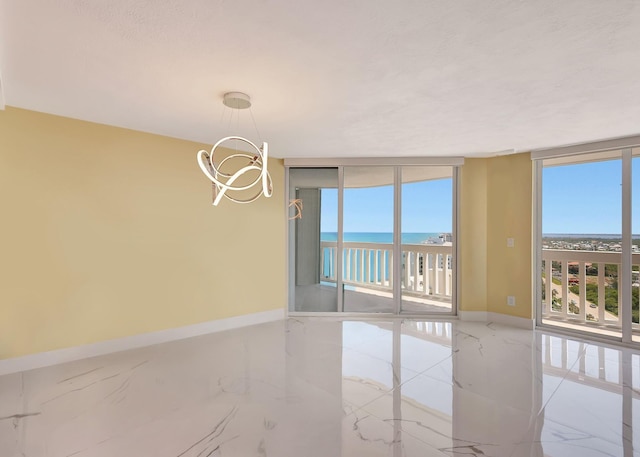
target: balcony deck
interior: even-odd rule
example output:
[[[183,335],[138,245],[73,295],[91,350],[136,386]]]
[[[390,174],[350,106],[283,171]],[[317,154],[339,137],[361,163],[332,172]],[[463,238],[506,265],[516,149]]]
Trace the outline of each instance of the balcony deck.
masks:
[[[341,267],[344,289],[343,295],[344,312],[385,313],[393,313],[392,291],[394,278],[392,273],[393,249],[392,244],[357,242],[344,242]],[[402,312],[407,314],[450,313],[453,283],[452,260],[452,246],[444,244],[403,244],[401,247],[403,256],[401,285],[402,289]],[[337,242],[322,241],[321,246],[321,283],[316,284],[296,286],[295,312],[337,312],[336,280],[338,272]]]
[[[620,265],[622,255],[618,252],[542,249],[544,298],[542,304],[542,321],[546,324],[567,329],[586,331],[605,336],[620,337],[622,325],[618,315],[605,309],[605,288],[612,287],[613,279],[605,277],[605,265]],[[343,298],[344,312],[365,313],[393,313],[392,291],[394,278],[392,274],[393,250],[392,244],[352,242],[344,242],[341,268],[344,287]],[[453,251],[451,245],[424,244],[402,244],[402,313],[416,314],[451,313],[453,279],[452,262]],[[321,283],[296,287],[295,312],[337,312],[336,278],[338,273],[337,243],[322,241],[321,246]],[[598,299],[594,302],[586,299],[587,281],[598,285]],[[633,340],[640,341],[640,323],[632,322]],[[598,268],[598,276],[587,276],[587,265]],[[632,261],[634,266],[640,265],[640,253],[634,253]],[[570,285],[578,286],[578,293],[573,293]],[[578,272],[569,275],[570,266]]]
[[[344,290],[344,312],[365,313],[393,313],[392,293],[364,287],[351,287]],[[318,284],[318,285],[296,286],[296,303],[295,312],[337,312],[336,288],[334,284]],[[404,296],[402,303],[402,313],[412,314],[451,313],[451,302],[420,297]]]

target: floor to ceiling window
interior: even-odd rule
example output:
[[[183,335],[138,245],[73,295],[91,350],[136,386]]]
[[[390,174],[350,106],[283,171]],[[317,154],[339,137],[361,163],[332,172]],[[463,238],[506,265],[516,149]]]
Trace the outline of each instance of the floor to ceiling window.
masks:
[[[383,312],[390,313],[394,312],[393,289],[394,175],[394,167],[344,167],[343,253],[342,258],[343,263],[344,305],[344,312]]]
[[[338,312],[338,300],[336,282],[338,271],[337,259],[338,207],[337,203],[338,177],[338,168],[297,168],[289,172],[289,205],[291,229],[289,242],[290,252],[294,253],[290,267],[290,311],[307,312]]]
[[[290,209],[289,236],[289,312],[329,312],[395,314],[455,313],[455,174],[457,162],[445,165],[423,165],[369,164],[365,163],[346,163],[333,168],[287,164]],[[296,203],[302,209],[298,215]]]
[[[451,312],[454,282],[453,277],[454,252],[453,247],[453,171],[452,167],[403,167],[401,198],[402,288],[401,311],[407,313],[421,312],[446,313]]]
[[[631,257],[631,303],[632,307],[631,312],[632,326],[633,330],[632,337],[632,341],[636,342],[640,342],[640,148],[633,148],[631,151],[631,210]]]
[[[640,203],[640,157],[634,157],[637,150],[630,147],[602,148],[597,145],[585,145],[585,149],[598,152],[567,153],[568,149],[560,148],[553,153],[532,154],[532,159],[537,160],[538,212],[538,318],[539,323],[571,330],[584,331],[627,342],[640,340],[640,326],[638,322],[638,306],[640,251],[640,211],[634,211]]]

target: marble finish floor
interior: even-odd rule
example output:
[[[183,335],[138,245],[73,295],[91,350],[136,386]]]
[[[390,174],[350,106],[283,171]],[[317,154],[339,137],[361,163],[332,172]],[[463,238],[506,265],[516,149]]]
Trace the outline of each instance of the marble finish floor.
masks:
[[[638,352],[560,336],[483,323],[399,321],[345,321],[319,318],[291,319],[138,349],[0,377],[0,457],[111,457],[144,456],[165,457],[272,456],[340,457],[365,456],[554,456],[640,456],[640,358]]]

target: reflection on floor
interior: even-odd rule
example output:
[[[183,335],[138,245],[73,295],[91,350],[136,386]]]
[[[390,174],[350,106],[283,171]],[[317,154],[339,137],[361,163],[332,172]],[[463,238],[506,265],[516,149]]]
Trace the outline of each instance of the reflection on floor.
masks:
[[[343,299],[345,312],[386,313],[393,313],[393,300],[390,292],[368,288],[346,286]],[[295,312],[337,312],[337,295],[335,285],[323,284],[296,286],[295,291]],[[440,300],[431,298],[402,295],[402,313],[451,313],[451,300]]]
[[[575,330],[585,332],[591,332],[596,334],[619,339],[622,337],[622,329],[613,325],[599,325],[587,322],[582,322],[576,319],[550,318],[543,318],[541,322],[545,325],[558,327],[564,329]]]
[[[315,318],[286,320],[0,377],[0,456],[72,456],[76,457],[131,456],[211,457],[226,456],[395,456],[555,456],[633,456],[640,451],[640,356],[635,351],[606,347],[599,344],[496,325],[465,322],[369,321],[345,321]]]

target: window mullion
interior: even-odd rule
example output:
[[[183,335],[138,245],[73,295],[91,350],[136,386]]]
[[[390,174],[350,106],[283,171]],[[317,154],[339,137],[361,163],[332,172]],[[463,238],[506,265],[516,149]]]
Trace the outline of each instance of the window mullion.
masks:
[[[620,311],[620,318],[622,326],[622,338],[623,342],[631,342],[632,338],[632,294],[631,285],[632,255],[631,212],[632,208],[631,204],[632,166],[632,153],[631,149],[624,149],[622,152],[622,247],[621,270],[619,280],[619,291],[622,295],[622,308]]]
[[[533,177],[534,175],[533,196],[533,219],[534,223],[533,240],[533,244],[536,248],[533,257],[533,282],[534,286],[532,291],[533,297],[534,311],[533,311],[537,325],[542,324],[542,296],[540,287],[542,283],[542,178],[543,160],[536,160],[534,163]],[[545,300],[550,310],[551,305],[551,296],[546,296]],[[550,276],[545,280],[548,282],[552,281]],[[548,287],[549,295],[551,295],[551,287]],[[549,267],[547,271],[552,271]]]
[[[394,167],[394,225],[393,244],[393,261],[392,265],[393,271],[393,311],[395,315],[400,314],[402,297],[402,259],[401,236],[401,202],[402,174],[401,167]]]

